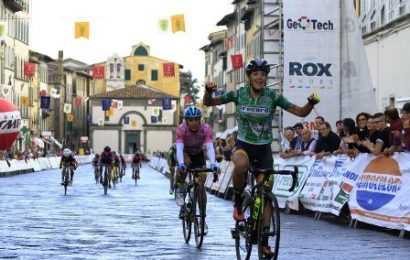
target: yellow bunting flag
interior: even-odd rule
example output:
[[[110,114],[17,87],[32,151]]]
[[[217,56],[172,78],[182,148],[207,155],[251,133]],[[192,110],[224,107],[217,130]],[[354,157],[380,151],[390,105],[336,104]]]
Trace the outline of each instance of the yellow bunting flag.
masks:
[[[72,105],[68,103],[66,103],[65,102],[64,107],[63,109],[64,113],[68,114],[71,113],[72,107]]]
[[[175,15],[171,17],[172,27],[172,32],[174,33],[180,31],[186,32],[185,31],[185,26],[184,15],[182,14],[178,15]]]
[[[73,122],[74,120],[74,115],[72,114],[67,114],[67,122]]]
[[[131,126],[133,127],[137,127],[137,120],[133,119],[132,121],[131,119]]]
[[[108,112],[108,116],[110,117],[114,116],[114,108],[113,107],[109,107],[111,108],[106,112]]]
[[[28,106],[29,104],[29,97],[27,96],[22,96],[21,98],[21,102],[23,106]]]
[[[83,37],[84,38],[89,39],[89,22],[75,22],[75,39]]]

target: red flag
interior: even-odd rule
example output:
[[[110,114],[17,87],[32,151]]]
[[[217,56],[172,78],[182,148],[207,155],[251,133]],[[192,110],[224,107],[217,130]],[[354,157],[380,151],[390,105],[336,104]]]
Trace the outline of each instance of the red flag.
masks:
[[[185,97],[184,95],[184,100],[185,104],[189,104],[192,103],[192,99],[191,96],[187,95]]]
[[[81,106],[82,101],[82,97],[79,96],[75,98],[74,102],[76,106]]]
[[[163,71],[164,77],[175,77],[175,74],[174,63],[163,63]]]
[[[233,54],[235,55],[231,55],[231,60],[233,69],[235,70],[241,68],[242,68],[243,63],[242,54]]]
[[[35,63],[25,62],[24,65],[24,75],[30,77],[34,76],[35,72]]]
[[[104,78],[104,72],[105,68],[104,65],[95,65],[95,67],[94,65],[92,69],[93,75],[93,80],[105,79]]]

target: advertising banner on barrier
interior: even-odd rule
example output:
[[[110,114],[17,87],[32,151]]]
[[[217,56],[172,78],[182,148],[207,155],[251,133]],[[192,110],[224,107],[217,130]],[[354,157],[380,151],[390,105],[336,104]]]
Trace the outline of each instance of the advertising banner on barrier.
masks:
[[[371,154],[360,154],[353,160],[343,155],[325,157],[321,160],[316,160],[312,157],[296,157],[288,159],[275,158],[275,169],[292,169],[293,165],[299,166],[299,188],[292,193],[288,191],[291,180],[291,176],[276,176],[273,191],[278,198],[281,208],[287,205],[292,209],[298,210],[297,205],[299,200],[305,208],[314,211],[329,213],[339,215],[344,204],[348,203],[352,218],[370,224],[396,229],[404,229],[410,232],[410,153],[397,153],[390,157],[382,156],[377,157]]]
[[[370,161],[364,155],[356,158],[357,163],[346,176],[346,182],[353,182],[353,188],[350,194],[349,206],[352,218],[367,223],[395,229],[404,229],[410,232],[410,202],[409,198],[410,190],[410,153],[396,153],[391,157],[380,156],[378,157],[372,157]]]
[[[309,170],[315,161],[315,157],[306,156],[294,157],[285,160],[279,157],[274,157],[274,170],[294,170],[295,165],[298,169],[298,187],[294,191],[290,192],[289,189],[292,183],[292,177],[287,175],[275,175],[274,180],[273,193],[276,195],[280,208],[285,208],[287,203],[288,207],[294,210],[299,210],[298,197],[302,189],[308,175]]]
[[[303,189],[300,194],[299,198],[304,207],[311,210],[316,211],[330,213],[337,215],[339,214],[343,206],[347,201],[349,197],[344,196],[340,193],[341,189],[343,174],[346,173],[351,166],[352,162],[347,156],[332,156],[328,157],[325,157],[321,160],[316,160],[309,169],[309,173]]]

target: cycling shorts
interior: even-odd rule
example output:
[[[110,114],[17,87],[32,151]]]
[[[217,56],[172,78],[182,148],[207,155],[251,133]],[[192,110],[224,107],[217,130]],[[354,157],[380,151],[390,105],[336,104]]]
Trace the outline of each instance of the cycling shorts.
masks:
[[[187,154],[190,159],[191,163],[190,161],[189,167],[192,169],[198,168],[202,168],[206,167],[206,163],[204,151],[203,150],[196,154]]]
[[[243,149],[246,153],[249,159],[249,163],[252,163],[255,159],[258,162],[256,166],[259,168],[264,169],[272,169],[273,167],[273,158],[272,154],[271,145],[270,144],[256,145],[244,142],[240,140],[237,140],[235,146],[235,150],[239,149]]]

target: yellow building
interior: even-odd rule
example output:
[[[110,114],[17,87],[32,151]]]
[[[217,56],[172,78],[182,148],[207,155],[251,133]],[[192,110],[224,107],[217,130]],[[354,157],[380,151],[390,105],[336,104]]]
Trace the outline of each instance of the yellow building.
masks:
[[[96,80],[94,84],[96,90],[105,90],[102,92],[123,88],[127,86],[146,85],[172,96],[180,96],[180,76],[179,69],[183,67],[178,64],[152,56],[150,56],[150,47],[140,42],[139,44],[132,46],[130,56],[122,57],[114,54],[111,58],[110,56],[107,61],[96,64],[93,66],[105,66],[104,74],[105,73],[103,80]],[[96,91],[97,93],[101,93],[101,91]]]

